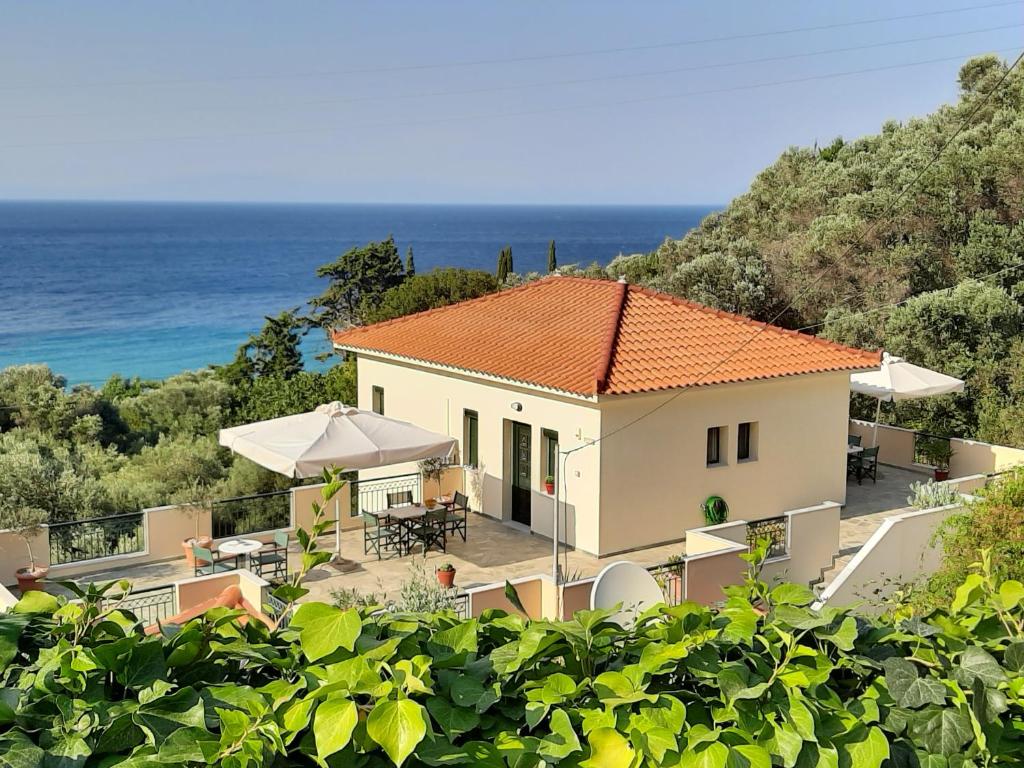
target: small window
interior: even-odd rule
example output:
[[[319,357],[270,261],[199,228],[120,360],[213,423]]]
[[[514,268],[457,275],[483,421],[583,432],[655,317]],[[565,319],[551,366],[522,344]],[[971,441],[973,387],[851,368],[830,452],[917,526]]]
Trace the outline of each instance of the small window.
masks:
[[[755,460],[757,456],[756,444],[757,438],[757,423],[753,422],[747,422],[738,424],[737,439],[737,461],[748,461]]]
[[[558,459],[557,453],[558,439],[558,432],[547,429],[542,429],[542,471],[545,481],[547,476],[555,476]]]
[[[473,410],[465,409],[464,414],[463,434],[465,462],[468,466],[475,467],[479,467],[478,442],[478,413]]]
[[[376,414],[384,415],[384,391],[382,387],[378,386],[372,386],[372,409]]]
[[[724,428],[719,426],[707,428],[707,439],[706,462],[708,466],[715,466],[723,463],[723,438]]]

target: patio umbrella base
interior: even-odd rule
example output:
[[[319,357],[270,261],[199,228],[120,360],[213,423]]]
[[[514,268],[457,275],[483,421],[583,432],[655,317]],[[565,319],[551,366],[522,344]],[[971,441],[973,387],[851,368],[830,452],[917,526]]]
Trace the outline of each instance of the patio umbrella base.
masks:
[[[357,562],[341,557],[336,557],[329,562],[329,565],[341,573],[350,573],[358,570],[360,566]]]

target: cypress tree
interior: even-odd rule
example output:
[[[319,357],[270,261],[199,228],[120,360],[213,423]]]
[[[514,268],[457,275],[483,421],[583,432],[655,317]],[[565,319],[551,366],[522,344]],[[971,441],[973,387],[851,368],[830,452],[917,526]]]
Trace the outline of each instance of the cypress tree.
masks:
[[[509,254],[507,248],[502,248],[498,257],[496,275],[499,283],[504,283],[510,270],[509,267]]]
[[[557,267],[556,250],[556,245],[554,240],[549,241],[547,270],[549,274],[556,271]]]
[[[510,245],[506,247],[506,260],[507,264],[506,269],[507,274],[514,273],[513,256],[512,252],[512,248]]]
[[[407,253],[405,265],[405,273],[406,277],[411,277],[415,276],[415,266],[412,246],[409,246]]]

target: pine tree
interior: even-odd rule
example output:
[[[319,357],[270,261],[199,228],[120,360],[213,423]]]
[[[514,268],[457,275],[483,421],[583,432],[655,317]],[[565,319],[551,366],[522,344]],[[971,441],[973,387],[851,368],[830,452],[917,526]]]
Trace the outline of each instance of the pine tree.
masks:
[[[556,271],[557,267],[556,248],[555,242],[553,239],[549,242],[548,253],[548,258],[547,269],[548,273],[552,273]]]
[[[405,273],[406,277],[412,277],[416,275],[413,250],[412,246],[409,246],[407,253],[405,265]]]
[[[509,249],[506,247],[501,249],[498,257],[496,273],[497,279],[500,284],[504,283],[510,271],[509,265],[510,257]]]

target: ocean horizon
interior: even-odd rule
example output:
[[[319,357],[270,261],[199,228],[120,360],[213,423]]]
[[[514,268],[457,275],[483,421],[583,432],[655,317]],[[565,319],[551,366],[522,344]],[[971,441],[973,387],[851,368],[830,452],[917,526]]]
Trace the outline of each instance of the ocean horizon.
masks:
[[[511,244],[517,272],[545,271],[548,241],[556,240],[559,264],[607,263],[619,254],[650,251],[667,237],[679,237],[720,206],[372,204],[0,201],[0,367],[25,363],[45,363],[72,383],[100,384],[113,374],[157,378],[230,360],[236,348],[261,326],[265,316],[303,305],[327,285],[314,271],[350,248],[393,235],[403,257],[412,245],[418,273],[446,266],[494,270],[499,249]],[[313,331],[303,343],[307,361],[330,348],[323,336]]]

